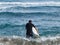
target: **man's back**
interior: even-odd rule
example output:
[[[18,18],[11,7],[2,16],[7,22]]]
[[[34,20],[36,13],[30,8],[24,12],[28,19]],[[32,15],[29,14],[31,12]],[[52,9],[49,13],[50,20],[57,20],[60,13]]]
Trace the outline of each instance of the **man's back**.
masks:
[[[32,28],[33,24],[29,23],[27,23],[26,26],[27,33],[32,33]]]
[[[31,38],[33,34],[32,33],[32,27],[35,27],[30,20],[26,25],[26,35],[30,37],[31,35]]]

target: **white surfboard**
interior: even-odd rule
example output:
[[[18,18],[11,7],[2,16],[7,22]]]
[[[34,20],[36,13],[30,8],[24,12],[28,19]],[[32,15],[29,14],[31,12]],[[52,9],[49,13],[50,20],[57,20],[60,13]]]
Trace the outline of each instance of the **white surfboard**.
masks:
[[[37,32],[36,28],[32,27],[33,36],[37,38],[39,37],[39,33]]]

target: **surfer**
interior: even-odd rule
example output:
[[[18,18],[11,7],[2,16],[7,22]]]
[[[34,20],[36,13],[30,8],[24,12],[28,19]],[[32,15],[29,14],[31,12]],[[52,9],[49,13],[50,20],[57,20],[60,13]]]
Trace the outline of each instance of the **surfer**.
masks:
[[[32,28],[33,27],[35,27],[33,23],[32,25],[32,20],[31,21],[30,19],[26,25],[26,36],[27,38],[32,37],[33,37]]]

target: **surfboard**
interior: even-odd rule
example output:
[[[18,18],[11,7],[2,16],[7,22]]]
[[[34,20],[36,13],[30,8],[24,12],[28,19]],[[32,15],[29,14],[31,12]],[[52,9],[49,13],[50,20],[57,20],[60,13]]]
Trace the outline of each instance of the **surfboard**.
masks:
[[[40,37],[38,32],[36,28],[34,27],[32,27],[33,37],[38,38]]]

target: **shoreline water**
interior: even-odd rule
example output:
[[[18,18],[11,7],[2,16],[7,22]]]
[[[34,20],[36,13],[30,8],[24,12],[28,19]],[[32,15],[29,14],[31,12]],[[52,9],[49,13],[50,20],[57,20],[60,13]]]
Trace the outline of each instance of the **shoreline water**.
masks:
[[[16,36],[10,36],[12,37],[6,36],[8,37],[4,36],[6,37],[0,37],[0,45],[59,45],[60,43],[60,36],[52,37],[44,37],[42,38],[43,37],[34,39],[30,38],[30,39],[24,37]]]

